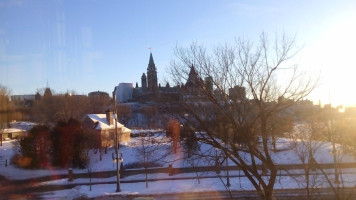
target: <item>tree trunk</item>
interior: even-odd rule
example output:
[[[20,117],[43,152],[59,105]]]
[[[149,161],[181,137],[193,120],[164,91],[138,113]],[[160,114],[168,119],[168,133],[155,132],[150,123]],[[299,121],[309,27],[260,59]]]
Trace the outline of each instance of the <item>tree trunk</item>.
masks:
[[[309,168],[308,166],[305,170],[306,178],[306,185],[307,195],[307,199],[310,200],[311,198],[310,190],[309,185],[310,181],[309,180]]]
[[[267,186],[264,190],[264,197],[260,199],[267,200],[271,200],[275,199],[273,197],[273,185],[272,188],[269,186]]]

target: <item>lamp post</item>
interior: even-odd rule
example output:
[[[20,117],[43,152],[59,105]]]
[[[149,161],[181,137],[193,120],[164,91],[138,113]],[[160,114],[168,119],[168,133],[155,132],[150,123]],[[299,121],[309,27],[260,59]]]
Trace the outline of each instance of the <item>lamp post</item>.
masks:
[[[227,182],[226,186],[229,187],[231,186],[230,182],[229,171],[228,166],[229,168],[228,161],[228,156],[226,153],[226,165],[227,169],[226,167],[227,173]]]
[[[228,164],[229,152],[227,152],[225,153],[226,159],[225,157],[226,161],[225,159],[226,163],[226,169],[227,181],[226,186],[229,187],[231,186],[230,182],[229,171],[228,167],[230,166]],[[222,143],[225,147],[226,150],[227,148],[227,143],[224,142]]]
[[[216,174],[220,174],[220,170],[219,165],[217,153],[218,148],[216,146],[215,149],[215,160]]]
[[[117,178],[117,187],[116,192],[121,192],[120,185],[120,178],[119,163],[119,159],[118,155],[119,147],[118,135],[117,126],[117,117],[116,100],[116,86],[113,92],[114,110],[115,128],[115,158],[116,162]]]

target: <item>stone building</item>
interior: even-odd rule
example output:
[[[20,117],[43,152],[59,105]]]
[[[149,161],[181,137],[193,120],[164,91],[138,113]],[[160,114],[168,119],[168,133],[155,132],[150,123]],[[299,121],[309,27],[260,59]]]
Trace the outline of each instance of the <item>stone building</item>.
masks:
[[[147,72],[147,76],[144,72],[141,77],[141,87],[139,87],[133,88],[132,97],[131,102],[172,102],[179,101],[179,87],[172,87],[167,83],[163,88],[159,83],[158,85],[157,70],[156,65],[155,65],[152,53],[150,53],[149,64],[148,62]]]
[[[97,135],[97,146],[105,147],[114,146],[115,132],[115,121],[114,119],[115,117],[112,111],[108,110],[107,110],[105,114],[88,114],[85,118],[83,122],[84,125],[94,131]],[[117,128],[118,138],[120,142],[126,142],[130,141],[130,138],[131,130],[127,128],[123,125],[121,123],[117,122]]]

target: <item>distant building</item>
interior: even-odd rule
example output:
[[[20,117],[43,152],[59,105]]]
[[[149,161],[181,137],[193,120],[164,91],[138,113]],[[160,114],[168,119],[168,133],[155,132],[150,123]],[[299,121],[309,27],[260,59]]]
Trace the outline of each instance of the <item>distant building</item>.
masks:
[[[132,100],[133,88],[133,84],[131,83],[120,83],[119,86],[116,86],[116,101],[122,103],[129,101],[131,98]]]
[[[29,95],[13,95],[11,96],[11,100],[14,104],[16,106],[21,106],[30,107],[32,106],[35,99],[35,95],[27,94]]]
[[[1,133],[0,140],[13,139],[21,138],[25,137],[27,132],[25,130],[13,128],[5,128],[7,129],[3,129]]]
[[[97,145],[102,147],[113,146],[114,146],[115,132],[115,122],[114,117],[115,117],[112,111],[107,110],[105,114],[88,114],[85,118],[83,124],[94,131],[97,135],[98,140],[97,141]],[[126,142],[130,141],[130,136],[131,130],[127,128],[123,125],[118,122],[117,123],[117,130],[120,143],[121,142]]]
[[[49,97],[53,97],[51,96],[53,95],[51,89],[47,86],[45,89],[43,97],[45,98]]]
[[[147,75],[148,91],[153,92],[157,92],[158,86],[157,74],[157,70],[153,59],[152,53],[150,53],[150,57],[149,62],[147,69]]]
[[[37,125],[36,123],[20,121],[18,122],[9,122],[10,128],[4,129],[2,138],[4,139],[8,138],[11,139],[22,138],[27,136],[30,129]]]
[[[246,94],[245,87],[238,86],[234,86],[234,88],[229,88],[229,96],[231,99],[238,100],[245,100],[246,96]]]
[[[88,93],[88,97],[109,97],[109,94],[107,92],[99,91],[100,90]]]
[[[196,71],[194,66],[192,65],[190,70],[188,78],[185,85],[186,88],[200,88],[204,86],[204,82],[203,81]]]
[[[124,96],[124,102],[131,101],[132,102],[172,102],[179,101],[179,87],[172,87],[171,88],[169,84],[165,84],[165,88],[158,84],[157,73],[157,69],[155,65],[152,53],[151,52],[147,69],[147,76],[144,72],[141,77],[141,87],[133,88],[131,83],[130,87],[127,85],[125,90],[127,95]],[[131,91],[131,87],[132,89],[132,96],[129,100],[128,98]],[[117,101],[123,102],[119,100],[119,96]],[[123,91],[118,89],[117,91]]]
[[[135,89],[132,83],[120,83],[116,88],[116,98],[118,102],[142,102],[140,103],[149,102],[161,103],[170,102],[178,102],[186,98],[190,98],[189,92],[191,94],[204,90],[208,90],[211,94],[213,91],[213,81],[212,77],[205,77],[204,82],[203,80],[196,71],[192,64],[190,71],[189,76],[186,83],[181,85],[171,87],[169,83],[165,83],[163,87],[158,83],[157,74],[157,69],[151,52],[150,55],[147,69],[147,73],[143,73],[141,77],[141,87],[138,87],[137,83]],[[184,93],[184,96],[181,95]]]
[[[355,117],[356,117],[356,107],[346,107],[345,109],[345,113],[348,115]]]

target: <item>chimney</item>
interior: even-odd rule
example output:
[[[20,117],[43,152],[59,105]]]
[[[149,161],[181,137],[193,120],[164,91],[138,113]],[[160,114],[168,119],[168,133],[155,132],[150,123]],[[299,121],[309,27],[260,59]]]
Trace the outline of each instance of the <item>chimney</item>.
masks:
[[[109,110],[104,111],[106,112],[106,119],[109,125],[113,125],[114,122],[112,121],[114,121],[113,116],[113,111],[112,111],[108,109]]]

